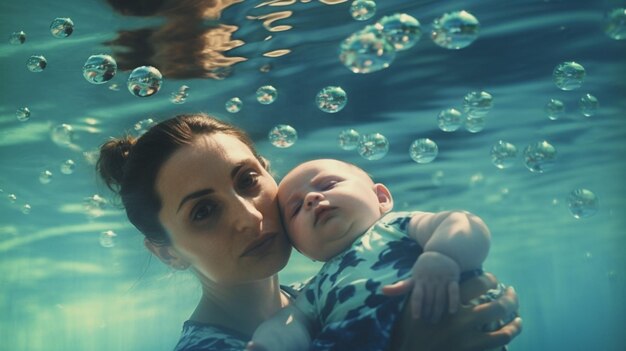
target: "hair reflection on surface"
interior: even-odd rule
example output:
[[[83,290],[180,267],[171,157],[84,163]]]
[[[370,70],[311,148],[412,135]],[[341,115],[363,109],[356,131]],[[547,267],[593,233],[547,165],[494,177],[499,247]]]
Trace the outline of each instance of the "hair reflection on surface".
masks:
[[[239,29],[238,25],[220,23],[220,16],[225,9],[245,0],[106,0],[115,11],[126,16],[161,17],[165,20],[163,26],[119,31],[117,37],[104,43],[111,47],[120,70],[130,70],[140,66],[156,66],[164,76],[175,79],[198,78],[223,79],[233,74],[233,65],[250,58],[239,56],[228,56],[227,52],[246,43],[242,40],[233,38],[234,33]],[[290,30],[293,26],[280,23],[294,15],[292,10],[277,10],[297,4],[298,0],[270,0],[255,5],[253,9],[271,8],[271,12],[258,15],[248,15],[244,18],[251,21],[259,21],[268,32],[263,40],[267,41],[273,38],[272,33]],[[291,48],[276,48],[260,54],[260,56],[274,58],[290,54]],[[348,1],[346,0],[322,0],[323,5],[334,5]],[[259,68],[261,72],[270,65],[266,64]],[[300,0],[304,5],[311,0]]]
[[[119,31],[116,38],[105,43],[112,47],[119,69],[128,70],[144,65],[157,67],[168,78],[203,78],[222,79],[230,75],[234,64],[247,59],[243,57],[230,57],[225,55],[226,52],[245,43],[241,40],[232,39],[232,35],[239,27],[218,23],[219,16],[224,9],[243,0],[188,0],[178,1],[160,0],[156,1],[148,0],[125,1],[121,0],[107,0],[118,13],[131,16],[161,16],[166,20],[161,27]]]

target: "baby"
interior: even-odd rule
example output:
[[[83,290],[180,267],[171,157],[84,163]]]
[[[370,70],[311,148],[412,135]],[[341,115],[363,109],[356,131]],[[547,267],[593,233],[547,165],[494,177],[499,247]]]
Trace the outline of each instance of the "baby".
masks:
[[[338,350],[385,350],[389,341],[393,325],[403,307],[404,299],[399,293],[412,289],[410,301],[414,317],[437,322],[444,312],[454,313],[459,305],[459,283],[463,278],[482,273],[481,266],[488,253],[490,242],[489,230],[480,218],[466,212],[391,212],[393,200],[389,190],[382,184],[376,183],[360,168],[338,160],[320,159],[299,164],[285,176],[279,185],[278,198],[284,225],[295,248],[308,257],[325,263],[316,276],[312,278],[293,304],[283,309],[256,330],[246,350],[291,351],[314,349],[326,349],[326,340]],[[382,295],[381,289],[386,291],[389,296]]]

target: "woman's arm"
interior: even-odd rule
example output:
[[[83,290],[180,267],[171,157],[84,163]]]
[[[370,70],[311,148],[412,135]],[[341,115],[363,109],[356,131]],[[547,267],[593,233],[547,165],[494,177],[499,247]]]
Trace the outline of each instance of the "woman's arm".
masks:
[[[508,319],[517,313],[519,305],[516,293],[512,288],[507,288],[502,296],[491,302],[471,307],[461,307],[455,314],[447,315],[436,324],[431,324],[421,320],[412,318],[410,306],[406,303],[400,319],[396,323],[388,351],[481,351],[487,349],[504,346],[522,332],[522,318],[516,317],[496,331],[482,331],[481,326]],[[497,287],[497,281],[493,275],[485,274],[484,275],[469,279],[461,284],[461,300],[464,304],[488,291]]]

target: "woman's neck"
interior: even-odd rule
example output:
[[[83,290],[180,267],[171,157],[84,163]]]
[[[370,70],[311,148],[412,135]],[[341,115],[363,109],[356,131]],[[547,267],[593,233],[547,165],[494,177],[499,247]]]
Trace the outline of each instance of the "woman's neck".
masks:
[[[278,281],[278,277],[275,275],[266,279],[252,282],[233,285],[219,285],[212,282],[202,281],[203,291],[201,300],[190,318],[195,321],[214,324],[238,331],[251,336],[258,325],[270,317],[281,308],[289,304],[289,298],[282,293]]]

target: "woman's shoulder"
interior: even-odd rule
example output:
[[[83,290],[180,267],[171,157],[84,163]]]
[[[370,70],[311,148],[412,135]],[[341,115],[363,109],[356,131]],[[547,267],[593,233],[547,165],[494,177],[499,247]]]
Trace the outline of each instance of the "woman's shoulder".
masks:
[[[244,349],[249,338],[235,331],[220,326],[188,320],[184,323],[181,336],[174,350],[175,351],[196,351],[201,350],[210,351],[214,350],[217,351],[240,351]]]

